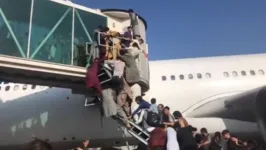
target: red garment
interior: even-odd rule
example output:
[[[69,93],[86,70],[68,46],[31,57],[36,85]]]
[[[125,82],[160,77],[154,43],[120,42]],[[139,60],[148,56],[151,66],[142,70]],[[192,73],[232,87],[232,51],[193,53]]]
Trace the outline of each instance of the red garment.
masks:
[[[166,142],[167,138],[166,131],[162,128],[156,128],[151,132],[149,141],[148,142],[148,146],[150,150],[152,147],[159,146],[165,147],[166,146]]]
[[[100,82],[97,76],[99,71],[99,63],[100,63],[104,60],[102,59],[95,59],[92,65],[88,68],[85,81],[86,81],[86,88],[95,88],[97,93],[100,94],[101,94],[102,89],[101,88]]]

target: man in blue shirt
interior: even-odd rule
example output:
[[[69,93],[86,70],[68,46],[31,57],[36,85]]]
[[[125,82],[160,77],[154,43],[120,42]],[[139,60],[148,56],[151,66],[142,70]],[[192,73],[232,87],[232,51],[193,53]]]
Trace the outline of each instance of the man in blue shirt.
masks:
[[[149,109],[151,105],[151,104],[144,100],[143,100],[141,96],[137,96],[135,99],[136,103],[139,104],[138,108],[134,111],[130,117],[131,118],[135,116],[139,111],[145,109]]]

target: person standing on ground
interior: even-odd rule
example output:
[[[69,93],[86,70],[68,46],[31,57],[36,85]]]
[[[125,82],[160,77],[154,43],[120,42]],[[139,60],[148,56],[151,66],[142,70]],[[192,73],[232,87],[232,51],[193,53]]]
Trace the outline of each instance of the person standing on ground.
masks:
[[[204,150],[209,150],[209,146],[211,142],[211,135],[209,135],[207,129],[206,128],[202,128],[200,131],[203,138],[202,144],[201,142],[199,145],[199,147],[204,147]]]
[[[163,117],[163,111],[164,105],[163,104],[159,104],[157,107],[159,116],[160,118],[160,122],[162,125]]]
[[[174,126],[178,126],[177,134],[177,138],[180,148],[180,150],[197,150],[198,146],[197,147],[197,143],[193,135],[191,126],[189,126],[188,122],[186,120],[179,111],[176,111],[173,113],[176,120],[178,120],[175,124]]]
[[[227,130],[223,130],[222,133],[223,138],[227,141],[227,149],[230,150],[240,150],[244,147],[240,144],[242,144],[242,142],[236,138],[231,136],[230,132]]]
[[[221,133],[219,132],[215,132],[214,136],[211,143],[209,147],[209,150],[223,150],[223,147],[222,149],[223,145],[223,141],[221,135]]]
[[[165,106],[163,112],[164,112],[163,117],[163,124],[169,127],[169,126],[173,126],[175,122],[174,116],[170,113],[170,108],[167,106]]]
[[[179,150],[179,145],[177,139],[177,132],[173,129],[175,128],[169,127],[168,126],[166,130],[167,136],[167,150]]]

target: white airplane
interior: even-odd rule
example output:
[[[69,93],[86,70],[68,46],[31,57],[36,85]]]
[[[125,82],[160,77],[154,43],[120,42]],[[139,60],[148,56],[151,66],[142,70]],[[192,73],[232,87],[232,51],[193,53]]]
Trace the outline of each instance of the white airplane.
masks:
[[[150,90],[146,93],[145,98],[148,102],[153,97],[157,98],[157,102],[171,107],[171,111],[180,110],[192,126],[199,128],[206,127],[210,133],[227,129],[233,133],[243,137],[258,138],[260,132],[264,131],[264,124],[263,97],[265,92],[264,87],[266,80],[265,72],[266,68],[263,64],[266,64],[266,54],[255,54],[251,55],[242,55],[185,59],[150,61]],[[71,89],[68,89],[11,83],[1,83],[0,96],[2,103],[0,103],[0,118],[1,122],[0,135],[0,147],[5,149],[25,146],[34,137],[49,140],[57,149],[65,147],[75,147],[85,139],[89,139],[91,144],[95,146],[104,146],[125,145],[125,141],[121,132],[117,130],[118,124],[111,119],[103,118],[102,124],[98,106],[84,107],[85,95],[72,94]],[[132,143],[136,142],[133,137],[128,137],[127,140]],[[257,123],[259,123],[259,129]]]

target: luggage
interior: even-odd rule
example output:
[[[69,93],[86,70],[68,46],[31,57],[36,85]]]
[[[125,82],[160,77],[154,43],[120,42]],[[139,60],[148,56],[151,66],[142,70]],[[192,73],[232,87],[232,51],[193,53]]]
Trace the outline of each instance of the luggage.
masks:
[[[158,127],[160,124],[160,119],[159,114],[156,113],[151,111],[148,111],[148,112],[147,116],[146,121],[148,125],[154,127]]]

